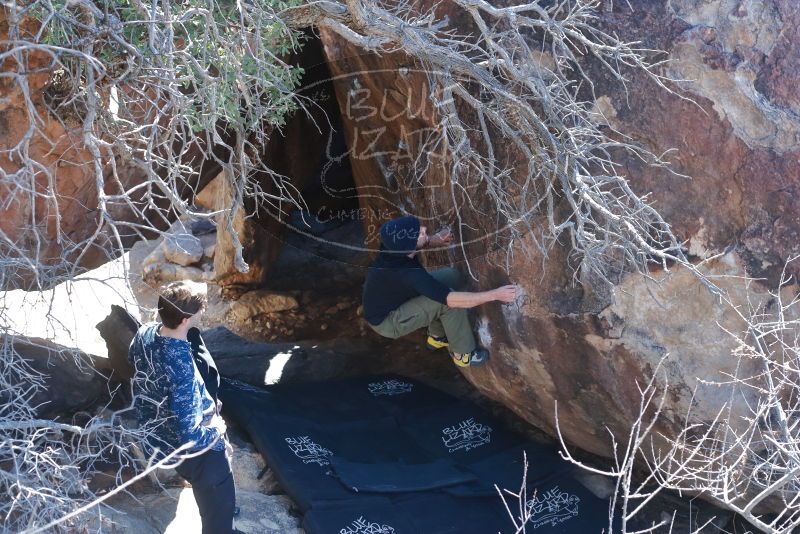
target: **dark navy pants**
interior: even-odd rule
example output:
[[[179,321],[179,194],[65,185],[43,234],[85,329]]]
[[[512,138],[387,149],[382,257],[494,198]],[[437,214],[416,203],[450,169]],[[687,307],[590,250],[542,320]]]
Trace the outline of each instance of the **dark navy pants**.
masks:
[[[202,521],[202,534],[232,534],[233,530],[233,522],[235,503],[235,491],[234,482],[229,461],[224,451],[210,450],[196,457],[186,459],[175,468],[176,472],[191,484],[194,495]]]

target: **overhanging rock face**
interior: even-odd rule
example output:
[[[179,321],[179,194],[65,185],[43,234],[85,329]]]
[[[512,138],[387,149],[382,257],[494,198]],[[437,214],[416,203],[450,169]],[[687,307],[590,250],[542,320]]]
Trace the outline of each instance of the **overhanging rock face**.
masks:
[[[634,158],[618,155],[623,171],[639,193],[652,192],[651,200],[697,260],[727,252],[703,268],[713,274],[762,277],[773,288],[784,262],[800,251],[800,114],[800,99],[794,90],[800,78],[800,16],[789,0],[770,0],[754,3],[643,0],[614,4],[613,12],[603,12],[602,25],[626,41],[643,40],[643,46],[667,50],[674,58],[671,75],[701,81],[682,85],[691,102],[662,90],[639,73],[631,73],[627,93],[592,65],[586,67],[595,74],[597,105],[608,123],[658,155],[677,148],[669,159],[683,178],[645,166]],[[729,394],[702,381],[721,381],[736,365],[733,340],[720,329],[721,325],[739,334],[744,323],[707,291],[697,278],[676,268],[659,286],[639,276],[626,276],[610,289],[585,276],[575,285],[566,247],[556,245],[545,262],[540,255],[512,257],[505,274],[506,254],[486,246],[468,249],[469,267],[478,279],[474,288],[486,289],[507,283],[520,284],[526,296],[516,305],[485,304],[475,318],[482,342],[493,351],[493,361],[486,368],[466,371],[468,379],[487,395],[504,403],[535,425],[554,433],[557,400],[561,429],[569,442],[597,454],[611,454],[606,427],[624,437],[639,410],[640,390],[666,355],[658,385],[668,389],[661,431],[675,435],[697,391],[698,419],[709,420]],[[367,214],[365,233],[401,210],[442,222],[451,222],[453,200],[446,175],[435,165],[419,173],[413,165],[414,157],[433,158],[435,154],[415,154],[410,133],[433,128],[426,78],[409,58],[400,54],[375,55],[362,51],[331,32],[320,32],[335,83],[363,211]],[[744,280],[733,278],[718,281],[739,305],[747,300]],[[439,7],[455,29],[466,30],[463,17],[446,4]],[[490,215],[493,208],[484,191],[473,191],[468,198]],[[429,257],[429,267],[462,259],[460,255]],[[754,301],[763,300],[765,289],[753,284],[749,291]],[[486,228],[486,221],[473,216],[465,222],[477,229]]]

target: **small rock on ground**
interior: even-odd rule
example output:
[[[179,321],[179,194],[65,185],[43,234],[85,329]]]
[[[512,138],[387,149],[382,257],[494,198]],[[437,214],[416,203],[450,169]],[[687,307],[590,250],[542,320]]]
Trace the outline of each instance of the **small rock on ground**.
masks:
[[[196,237],[187,233],[178,233],[164,235],[163,249],[166,259],[173,263],[185,266],[188,266],[198,262],[202,258],[204,251],[203,243]]]

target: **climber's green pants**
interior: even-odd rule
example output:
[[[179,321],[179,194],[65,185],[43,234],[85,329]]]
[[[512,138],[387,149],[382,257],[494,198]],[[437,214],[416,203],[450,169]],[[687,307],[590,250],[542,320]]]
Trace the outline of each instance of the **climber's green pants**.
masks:
[[[403,336],[423,327],[427,327],[428,334],[437,337],[447,336],[450,351],[462,353],[470,352],[476,348],[475,341],[466,308],[452,308],[424,296],[419,296],[409,300],[393,311],[378,325],[370,325],[372,329],[382,336],[394,339]],[[460,289],[462,280],[460,274],[455,268],[444,268],[429,273],[435,278],[452,289]]]

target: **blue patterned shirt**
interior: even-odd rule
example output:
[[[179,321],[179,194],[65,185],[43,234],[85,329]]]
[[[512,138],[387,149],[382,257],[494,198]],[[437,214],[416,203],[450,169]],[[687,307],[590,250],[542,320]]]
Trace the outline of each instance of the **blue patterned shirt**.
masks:
[[[217,439],[212,448],[216,450],[224,450],[224,440],[220,438],[218,429],[204,426],[216,412],[214,402],[206,389],[199,371],[194,363],[189,342],[157,334],[162,323],[152,322],[140,327],[130,345],[128,358],[135,371],[132,381],[135,408],[140,430],[145,432],[145,448],[148,456],[155,454],[158,460],[182,445],[191,441],[196,443],[187,452],[202,450]]]

